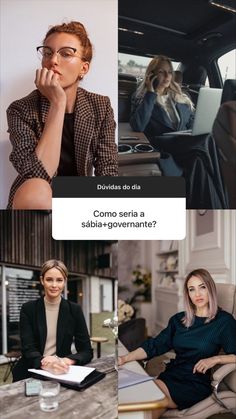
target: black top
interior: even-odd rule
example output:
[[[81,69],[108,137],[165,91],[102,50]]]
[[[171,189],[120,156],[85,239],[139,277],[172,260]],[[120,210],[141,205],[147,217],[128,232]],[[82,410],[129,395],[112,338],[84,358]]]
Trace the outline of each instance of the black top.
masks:
[[[35,301],[30,301],[22,305],[20,316],[20,332],[22,357],[14,369],[13,374],[14,382],[28,377],[28,368],[40,368],[46,342],[47,334],[47,329],[44,299],[41,298]],[[79,305],[62,298],[60,305],[57,323],[56,352],[57,356],[70,358],[76,361],[76,365],[82,365],[87,363],[92,359],[93,353],[87,328],[83,313]],[[76,351],[75,355],[71,353],[71,346],[74,341]]]
[[[232,315],[220,309],[215,318],[215,319],[205,324],[206,318],[196,316],[193,325],[187,329],[183,324],[181,320],[184,316],[184,312],[178,313],[171,318],[167,327],[157,337],[146,340],[142,346],[149,358],[162,354],[172,349],[176,351],[176,358],[167,365],[166,370],[158,376],[167,386],[172,398],[180,409],[187,408],[209,396],[212,391],[210,383],[210,369],[205,374],[199,373],[193,374],[193,367],[199,360],[217,355],[222,348],[226,354],[236,354],[236,321]]]
[[[77,171],[75,158],[74,143],[74,113],[66,113],[64,119],[63,131],[62,136],[61,153],[60,158],[57,175],[60,176],[77,176]]]

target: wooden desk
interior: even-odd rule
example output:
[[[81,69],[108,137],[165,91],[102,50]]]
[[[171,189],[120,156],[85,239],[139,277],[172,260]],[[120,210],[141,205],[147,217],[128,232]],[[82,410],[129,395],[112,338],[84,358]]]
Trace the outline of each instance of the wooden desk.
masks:
[[[118,391],[119,404],[118,409],[119,415],[119,419],[140,419],[144,418],[147,419],[151,418],[152,412],[150,411],[160,408],[166,407],[167,403],[167,400],[164,394],[157,386],[153,381],[148,381],[143,383],[132,386],[122,389]],[[147,374],[137,361],[126,364],[122,367],[141,374]],[[118,351],[119,355],[123,355],[127,353],[127,351],[123,345],[119,343]]]
[[[160,158],[160,152],[138,152],[125,154],[120,153],[118,156],[118,170],[119,176],[161,176],[161,172],[158,165],[158,161]],[[149,141],[143,132],[138,132],[132,131],[131,127],[129,123],[119,123],[118,129],[119,141],[119,145],[127,144],[133,147],[138,144],[145,144],[150,145]]]
[[[153,152],[149,153],[145,152],[143,153],[138,153],[118,154],[118,168],[119,176],[161,176],[161,172],[158,165],[158,161],[160,157],[160,152]]]
[[[60,394],[59,408],[54,412],[46,413],[41,411],[39,408],[38,396],[26,397],[24,393],[24,380],[12,384],[0,386],[0,414],[3,419],[28,419],[32,418],[37,419],[62,419],[68,418],[73,419],[89,419],[94,418],[113,419],[117,418],[117,373],[114,368],[114,356],[106,356],[93,361],[88,366],[96,367],[98,370],[108,372],[105,378],[82,392],[72,390],[61,387]]]
[[[134,146],[138,144],[149,144],[149,142],[147,138],[143,132],[139,132],[133,131],[130,125],[131,124],[124,122],[126,123],[119,123],[118,126],[118,130],[119,144],[124,144],[122,143],[128,144],[132,146]]]

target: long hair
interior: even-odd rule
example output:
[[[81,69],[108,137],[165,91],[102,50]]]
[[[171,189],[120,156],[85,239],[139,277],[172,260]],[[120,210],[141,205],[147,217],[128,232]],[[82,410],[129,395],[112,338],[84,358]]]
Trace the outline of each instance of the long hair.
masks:
[[[214,319],[216,315],[218,310],[217,297],[217,292],[215,283],[209,272],[206,269],[200,268],[192,271],[188,274],[185,280],[183,294],[185,310],[185,315],[182,320],[183,323],[186,327],[190,327],[193,323],[195,315],[195,307],[191,300],[189,296],[188,287],[187,287],[189,279],[193,276],[195,276],[203,281],[206,287],[208,292],[209,304],[209,313],[205,323],[207,323]]]
[[[42,265],[41,272],[41,278],[43,279],[46,272],[51,269],[54,268],[58,269],[60,271],[64,278],[66,280],[68,276],[68,271],[66,267],[63,262],[59,260],[52,259],[47,261]]]
[[[183,93],[180,86],[174,79],[174,73],[173,66],[171,60],[166,56],[160,55],[153,58],[150,62],[146,70],[144,78],[138,87],[136,93],[136,97],[141,101],[147,90],[146,85],[146,78],[152,73],[156,74],[159,69],[163,63],[168,63],[171,69],[173,74],[169,87],[165,91],[166,94],[169,93],[173,100],[179,103],[185,103],[189,105],[192,110],[194,109],[193,103],[189,97]]]

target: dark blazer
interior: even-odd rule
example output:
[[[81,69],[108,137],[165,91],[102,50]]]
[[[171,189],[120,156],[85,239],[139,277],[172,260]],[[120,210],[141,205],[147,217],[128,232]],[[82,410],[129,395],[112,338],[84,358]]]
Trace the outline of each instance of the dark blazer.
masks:
[[[20,334],[22,350],[22,357],[16,366],[13,371],[13,381],[17,381],[29,377],[27,368],[40,368],[46,342],[47,332],[45,307],[43,297],[37,300],[28,302],[22,305],[20,316]],[[79,305],[62,298],[59,309],[57,328],[56,355],[60,357],[67,357],[76,361],[76,365],[82,365],[87,363],[93,358],[93,353],[88,332],[83,313]],[[75,355],[71,353],[71,347],[74,340],[76,351]]]
[[[219,166],[218,153],[213,138],[207,135],[197,136],[184,136],[176,138],[175,136],[160,136],[165,132],[170,132],[191,129],[194,121],[194,113],[189,105],[185,103],[176,103],[176,109],[180,118],[179,124],[177,129],[173,127],[172,123],[166,111],[156,100],[156,93],[150,92],[146,92],[143,98],[137,98],[135,93],[132,98],[132,105],[130,123],[132,128],[136,131],[140,131],[144,132],[151,144],[161,152],[161,158],[157,161],[164,176],[184,176],[186,180],[186,203],[187,209],[224,209],[228,208],[228,202],[223,180]]]
[[[172,123],[167,113],[163,107],[157,102],[156,97],[156,93],[152,92],[146,92],[144,96],[141,100],[134,94],[132,98],[132,105],[130,123],[134,131],[140,131],[144,132],[149,139],[167,132],[191,129],[193,124],[194,114],[189,105],[185,103],[180,103],[176,102],[176,107],[180,120],[177,129],[173,127]]]
[[[115,125],[113,111],[108,97],[89,92],[82,88],[78,88],[74,112],[74,142],[75,160],[78,176],[91,176],[93,167],[94,167],[96,176],[117,176],[118,172],[118,159],[117,148],[115,142]],[[50,105],[49,101],[36,89],[27,96],[12,103],[7,110],[8,130],[13,149],[10,155],[10,160],[19,174],[11,188],[9,199],[8,208],[11,208],[14,195],[17,189],[26,179],[33,178],[40,178],[44,179],[50,183],[52,179],[49,176],[42,163],[37,157],[35,151],[38,141],[42,134]]]

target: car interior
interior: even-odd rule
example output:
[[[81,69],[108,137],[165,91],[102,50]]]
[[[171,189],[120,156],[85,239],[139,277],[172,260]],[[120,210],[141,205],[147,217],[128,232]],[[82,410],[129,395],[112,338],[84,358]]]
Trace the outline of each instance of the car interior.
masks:
[[[118,115],[119,129],[119,175],[124,176],[162,176],[163,174],[158,164],[160,153],[154,147],[150,149],[150,143],[143,132],[134,132],[129,123],[131,108],[131,98],[137,87],[144,76],[136,76],[130,66],[133,57],[134,64],[136,57],[144,57],[149,60],[158,55],[164,55],[170,57],[173,62],[178,64],[175,68],[175,80],[181,84],[183,92],[189,96],[196,107],[200,88],[204,87],[210,89],[222,89],[222,94],[212,128],[204,134],[213,136],[219,155],[220,168],[227,192],[229,204],[229,208],[236,208],[235,176],[236,172],[236,137],[235,128],[236,98],[235,71],[235,58],[230,73],[222,75],[219,66],[218,59],[231,51],[235,55],[236,36],[236,23],[235,2],[231,0],[181,0],[177,1],[169,0],[148,0],[144,2],[133,0],[119,0],[118,20],[119,36],[119,57],[126,55],[131,57],[128,64],[122,67],[119,60],[119,73],[118,77],[119,93],[119,111]]]

